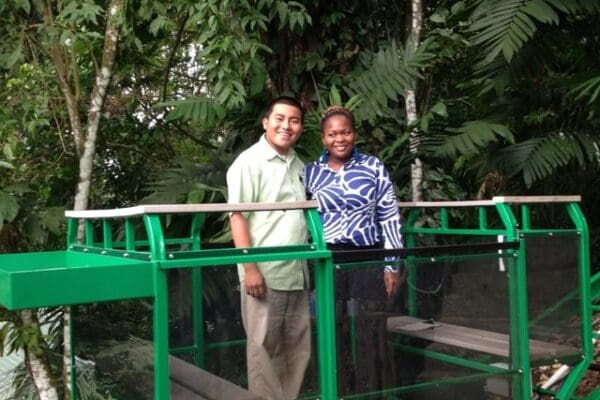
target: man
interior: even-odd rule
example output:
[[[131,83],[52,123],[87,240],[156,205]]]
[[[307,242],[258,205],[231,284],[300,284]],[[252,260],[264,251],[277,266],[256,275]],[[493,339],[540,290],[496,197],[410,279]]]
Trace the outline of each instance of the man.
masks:
[[[297,398],[310,356],[310,322],[307,286],[307,271],[305,262],[297,260],[239,264],[238,271],[240,280],[242,317],[247,337],[248,390],[269,400],[289,400]],[[302,134],[304,113],[300,104],[294,98],[280,97],[271,102],[267,108],[262,121],[264,134],[259,141],[239,155],[227,172],[228,203],[271,202],[305,201],[305,192],[302,181],[304,165],[298,157],[292,147]],[[231,232],[236,247],[243,248],[305,243],[307,234],[306,224],[302,210],[268,211],[247,213],[233,212],[230,217]]]

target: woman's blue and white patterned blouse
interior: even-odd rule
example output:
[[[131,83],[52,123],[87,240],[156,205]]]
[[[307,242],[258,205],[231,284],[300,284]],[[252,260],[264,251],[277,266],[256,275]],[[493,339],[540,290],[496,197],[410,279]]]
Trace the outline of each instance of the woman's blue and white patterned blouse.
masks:
[[[343,243],[358,246],[370,246],[383,242],[385,249],[402,248],[401,218],[397,205],[397,201],[389,175],[383,164],[378,158],[360,153],[355,149],[351,158],[338,172],[332,169],[327,165],[328,152],[324,152],[318,161],[312,162],[305,167],[305,185],[308,199],[316,199],[323,224],[326,243]],[[396,271],[397,269],[387,265],[386,270]]]

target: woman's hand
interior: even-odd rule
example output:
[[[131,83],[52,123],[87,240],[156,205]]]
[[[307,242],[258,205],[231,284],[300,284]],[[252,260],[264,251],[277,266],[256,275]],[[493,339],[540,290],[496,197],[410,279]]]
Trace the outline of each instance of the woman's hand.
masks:
[[[388,299],[393,297],[397,292],[400,287],[405,282],[405,276],[404,272],[396,272],[384,271],[384,281],[386,292]]]

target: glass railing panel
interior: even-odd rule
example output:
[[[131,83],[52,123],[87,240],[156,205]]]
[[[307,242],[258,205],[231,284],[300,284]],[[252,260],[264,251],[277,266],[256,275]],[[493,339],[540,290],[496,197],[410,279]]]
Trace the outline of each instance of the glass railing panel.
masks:
[[[531,339],[540,342],[540,346],[555,350],[550,359],[538,358],[532,353],[532,363],[553,363],[563,358],[566,362],[581,353],[581,294],[579,288],[579,264],[578,250],[579,236],[574,234],[552,235],[532,235],[526,235],[528,299],[529,329]]]
[[[495,252],[490,254],[423,257],[408,260],[404,268],[407,272],[406,280],[397,293],[389,298],[386,294],[383,276],[384,262],[365,262],[340,264],[335,274],[338,381],[338,391],[341,398],[389,398],[390,393],[401,393],[405,390],[417,391],[441,381],[462,387],[473,380],[478,383],[469,383],[470,390],[484,392],[488,377],[499,377],[510,382],[513,372],[508,370],[510,363],[510,320],[508,292],[508,257]],[[427,397],[405,397],[410,398],[431,398]]]
[[[72,307],[72,324],[73,346],[75,358],[75,373],[77,384],[76,399],[104,399],[149,400],[154,399],[154,362],[152,334],[152,299],[134,300],[91,304]]]

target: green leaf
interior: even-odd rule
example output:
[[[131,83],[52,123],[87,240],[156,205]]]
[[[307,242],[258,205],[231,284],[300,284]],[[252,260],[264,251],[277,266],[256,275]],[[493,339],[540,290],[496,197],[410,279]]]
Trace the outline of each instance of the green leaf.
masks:
[[[457,1],[459,2],[455,2],[451,7],[451,9],[450,11],[452,15],[454,15],[461,11],[465,8],[465,2],[463,1]]]
[[[332,85],[329,95],[329,101],[330,105],[342,105],[342,103],[341,96],[336,86],[337,85]]]
[[[250,96],[254,96],[260,93],[264,90],[266,81],[267,75],[266,71],[262,63],[257,62],[253,62],[252,65],[253,74],[250,87]]]
[[[446,22],[446,18],[443,16],[437,13],[435,13],[429,18],[431,22],[438,23],[442,24]]]
[[[417,49],[410,50],[405,48],[400,50],[394,41],[386,48],[381,50],[374,55],[373,62],[368,69],[355,77],[348,86],[347,91],[350,96],[360,95],[363,99],[370,99],[362,103],[355,112],[356,121],[372,121],[385,110],[389,109],[388,102],[395,102],[405,94],[406,90],[414,87],[415,81],[422,78],[419,71],[429,65],[430,60],[434,60],[434,54],[429,50],[435,42],[431,38],[422,42]]]
[[[29,0],[13,0],[14,4],[15,5],[17,9],[22,9],[25,13],[29,14],[31,10],[31,5]]]
[[[282,27],[286,20],[288,12],[288,8],[285,2],[281,1],[280,1],[277,6],[277,10],[280,22],[280,27]]]
[[[424,144],[426,150],[431,152],[437,156],[453,159],[460,155],[475,153],[479,152],[491,143],[497,142],[500,138],[504,138],[510,143],[514,143],[514,138],[510,130],[507,126],[482,120],[466,121],[460,128],[452,129],[447,129],[454,134],[439,135],[427,139]]]
[[[448,113],[446,105],[442,102],[437,102],[430,110],[431,113],[436,114],[442,117],[447,117]]]
[[[0,161],[0,168],[14,169],[15,168],[11,163],[4,161]]]
[[[64,216],[66,208],[64,207],[50,207],[45,210],[39,213],[40,218],[43,225],[51,232],[57,235],[61,233],[60,229],[63,224],[65,220]]]
[[[545,23],[551,23],[558,24],[559,18],[555,11],[543,0],[532,0],[534,1],[529,1],[522,10],[535,18],[539,21]]]
[[[8,193],[16,193],[20,194],[25,193],[30,193],[34,191],[28,186],[24,184],[20,183],[16,183],[16,184],[9,185],[4,187],[3,190]]]
[[[150,33],[155,36],[168,25],[168,20],[163,16],[159,16],[156,18],[150,23],[149,30]]]
[[[18,62],[22,59],[23,55],[23,45],[21,41],[17,42],[15,48],[9,53],[0,55],[0,65],[8,69],[12,68]]]
[[[19,211],[20,207],[15,197],[3,191],[0,191],[0,224],[4,221],[8,222],[12,222],[17,215]]]

